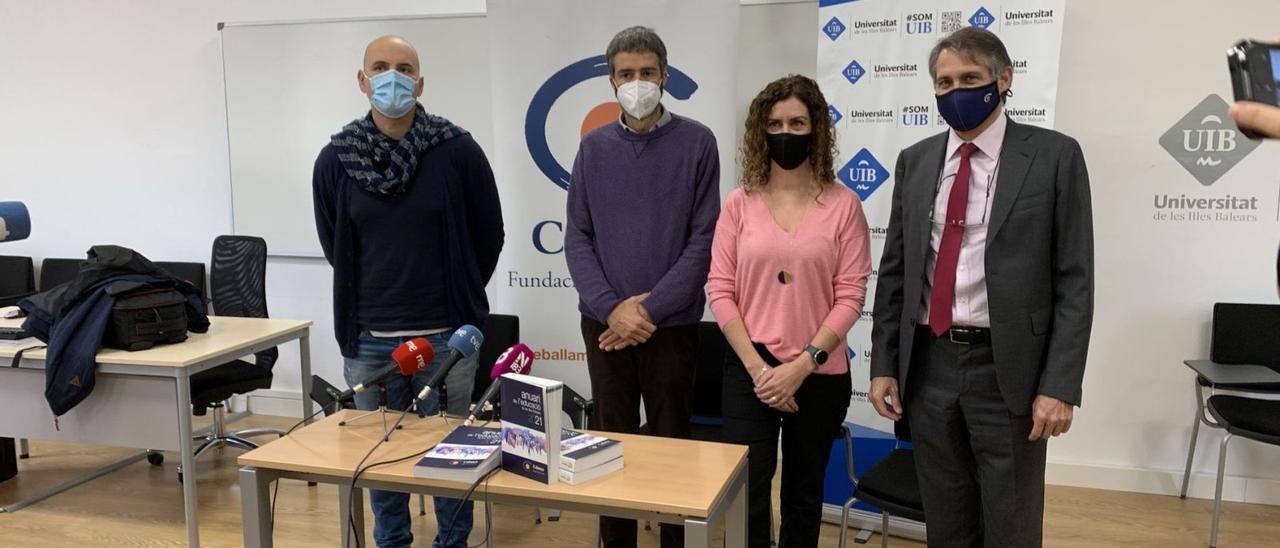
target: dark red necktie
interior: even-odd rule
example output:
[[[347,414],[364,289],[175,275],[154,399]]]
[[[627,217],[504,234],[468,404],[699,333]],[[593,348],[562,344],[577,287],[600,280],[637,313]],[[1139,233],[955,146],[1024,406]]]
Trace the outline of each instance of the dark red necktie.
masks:
[[[977,148],[973,143],[963,143],[959,149],[961,157],[960,164],[949,195],[944,228],[935,263],[935,268],[930,298],[929,322],[932,333],[939,337],[952,327],[952,307],[954,300],[957,264],[964,234],[966,211],[968,203],[971,167],[970,158]]]

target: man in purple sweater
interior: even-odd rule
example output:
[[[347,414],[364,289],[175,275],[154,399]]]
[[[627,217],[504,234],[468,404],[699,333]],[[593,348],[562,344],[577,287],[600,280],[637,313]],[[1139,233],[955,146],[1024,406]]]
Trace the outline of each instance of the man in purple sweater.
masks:
[[[716,140],[708,127],[674,114],[659,104],[667,77],[666,46],[650,28],[634,27],[618,32],[606,49],[611,82],[623,111],[620,120],[594,130],[582,139],[573,168],[568,196],[565,256],[580,298],[581,324],[595,405],[594,429],[628,433],[639,433],[641,397],[646,411],[646,434],[688,438],[699,323],[703,315],[711,243],[719,210],[719,164]],[[635,520],[601,517],[601,533],[606,547],[635,547],[637,538]],[[662,524],[663,547],[683,545],[682,527]]]

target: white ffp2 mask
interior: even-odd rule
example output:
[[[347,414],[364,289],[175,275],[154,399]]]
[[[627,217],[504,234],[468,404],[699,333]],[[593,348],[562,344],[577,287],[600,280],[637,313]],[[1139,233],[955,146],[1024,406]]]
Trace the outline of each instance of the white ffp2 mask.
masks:
[[[617,99],[622,109],[629,115],[638,119],[642,119],[654,112],[660,102],[662,95],[661,87],[656,83],[644,80],[634,80],[617,87]]]

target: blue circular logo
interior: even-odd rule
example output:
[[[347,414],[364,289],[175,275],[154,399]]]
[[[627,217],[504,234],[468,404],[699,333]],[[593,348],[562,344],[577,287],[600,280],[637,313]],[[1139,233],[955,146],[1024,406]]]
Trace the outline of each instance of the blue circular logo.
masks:
[[[570,173],[553,157],[546,137],[547,123],[552,107],[563,94],[580,83],[595,78],[608,76],[608,65],[605,55],[599,55],[575,62],[554,73],[534,94],[527,112],[525,123],[525,137],[531,158],[543,174],[556,185],[567,190],[570,183]],[[668,66],[669,77],[665,88],[665,93],[679,100],[687,100],[698,88],[697,83],[686,74],[674,67]],[[617,103],[609,102],[598,106],[584,117],[584,133],[595,127],[589,127],[593,119],[600,118],[593,115],[599,112],[607,113],[612,112],[616,121]]]

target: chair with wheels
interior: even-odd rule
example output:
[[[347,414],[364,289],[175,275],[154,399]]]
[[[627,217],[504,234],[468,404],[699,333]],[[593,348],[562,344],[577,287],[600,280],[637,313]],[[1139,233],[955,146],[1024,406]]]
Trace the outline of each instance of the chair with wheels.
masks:
[[[270,388],[273,378],[272,369],[278,357],[278,351],[274,347],[254,353],[252,361],[236,360],[196,374],[191,377],[191,396],[194,414],[200,416],[213,411],[213,424],[209,433],[195,438],[200,444],[195,453],[196,458],[211,449],[228,445],[251,451],[259,446],[245,438],[262,435],[284,435],[282,429],[260,428],[230,432],[226,428],[226,401],[235,395],[247,394],[255,390]],[[212,309],[218,316],[268,318],[265,290],[265,277],[267,245],[261,237],[237,236],[220,236],[213,242],[211,270]],[[178,477],[183,477],[179,466]]]

